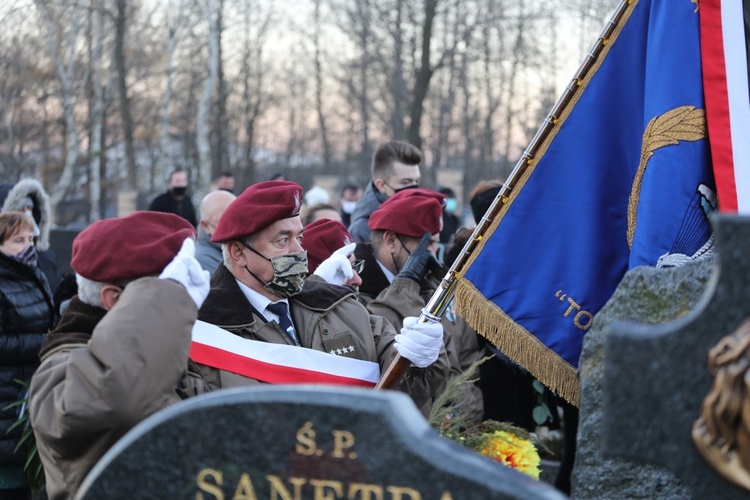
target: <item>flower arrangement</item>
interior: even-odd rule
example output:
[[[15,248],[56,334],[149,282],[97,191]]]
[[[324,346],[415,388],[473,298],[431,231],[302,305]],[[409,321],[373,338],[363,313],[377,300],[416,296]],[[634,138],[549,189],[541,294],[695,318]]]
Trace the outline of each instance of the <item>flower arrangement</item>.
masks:
[[[541,459],[530,433],[525,430],[510,424],[489,420],[477,424],[470,422],[462,408],[462,395],[466,387],[475,381],[470,379],[479,365],[489,357],[472,364],[464,373],[448,382],[444,391],[435,401],[429,419],[431,426],[443,436],[452,440],[503,465],[507,466],[538,480],[540,475],[539,467]]]
[[[540,473],[540,456],[533,442],[527,432],[512,425],[493,421],[486,421],[479,425],[459,433],[457,441],[467,447],[497,462],[510,467],[535,479],[539,479]]]

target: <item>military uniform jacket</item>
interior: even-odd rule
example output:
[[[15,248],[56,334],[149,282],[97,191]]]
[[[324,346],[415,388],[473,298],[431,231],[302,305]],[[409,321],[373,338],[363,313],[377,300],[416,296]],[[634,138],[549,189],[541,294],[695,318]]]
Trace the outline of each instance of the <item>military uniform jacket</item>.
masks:
[[[157,411],[177,402],[183,397],[196,395],[207,391],[207,385],[187,366],[192,327],[197,315],[197,307],[182,285],[172,281],[153,278],[143,278],[128,284],[116,305],[108,312],[101,308],[88,305],[74,297],[57,326],[49,335],[42,349],[42,362],[32,379],[29,406],[32,426],[45,472],[47,493],[50,499],[72,498],[86,475],[100,458],[116,441],[137,424]]]
[[[396,353],[393,343],[396,332],[389,322],[380,316],[371,315],[356,299],[351,288],[327,284],[321,281],[307,280],[301,293],[289,299],[291,313],[301,347],[327,352],[343,347],[353,346],[355,350],[347,349],[345,356],[378,363],[382,372]],[[276,321],[267,322],[265,318],[252,307],[231,272],[221,264],[211,279],[211,290],[199,313],[199,319],[229,331],[244,338],[274,343],[291,343]],[[449,368],[447,356],[443,352],[436,362],[424,369],[413,367],[409,368],[399,389],[409,393],[418,406],[431,399],[438,388],[443,384]],[[261,382],[240,375],[199,364],[203,376],[212,389],[256,384]]]
[[[363,283],[360,289],[360,299],[371,313],[383,316],[398,330],[403,326],[403,319],[408,316],[418,316],[441,282],[436,274],[446,274],[443,270],[429,275],[420,285],[411,279],[396,277],[390,284],[375,259],[370,245],[358,243],[355,252],[355,258],[365,260],[365,267],[361,276]],[[455,376],[461,374],[473,363],[481,359],[483,354],[476,332],[461,318],[456,316],[451,307],[443,316],[441,322],[444,329],[444,343],[450,365],[450,375]],[[482,421],[484,413],[482,392],[478,386],[472,385],[464,391],[463,404],[469,418],[476,422]],[[479,378],[478,370],[473,378]]]

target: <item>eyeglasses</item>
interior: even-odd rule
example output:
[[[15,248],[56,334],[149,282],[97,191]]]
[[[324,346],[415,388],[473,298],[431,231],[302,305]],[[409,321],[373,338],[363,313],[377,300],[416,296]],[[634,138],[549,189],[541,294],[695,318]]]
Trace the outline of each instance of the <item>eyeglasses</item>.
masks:
[[[364,260],[355,260],[355,261],[352,266],[353,271],[357,273],[357,274],[361,274],[364,268],[365,262]]]

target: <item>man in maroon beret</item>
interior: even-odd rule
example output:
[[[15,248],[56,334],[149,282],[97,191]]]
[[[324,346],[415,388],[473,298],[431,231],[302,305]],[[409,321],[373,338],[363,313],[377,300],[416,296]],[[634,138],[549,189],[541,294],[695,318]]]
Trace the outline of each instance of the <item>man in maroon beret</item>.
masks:
[[[207,328],[201,345],[191,356],[200,365],[204,378],[212,388],[238,386],[259,383],[309,383],[322,380],[331,380],[329,370],[344,364],[375,370],[378,374],[369,386],[376,384],[379,373],[403,345],[409,345],[415,354],[409,359],[417,365],[408,370],[401,388],[410,393],[418,404],[425,404],[442,384],[448,369],[446,354],[442,347],[442,327],[433,324],[424,329],[403,329],[399,335],[385,319],[372,315],[357,301],[352,288],[334,285],[318,280],[307,280],[308,264],[306,253],[302,247],[303,227],[299,215],[303,189],[295,183],[286,181],[265,181],[249,187],[224,211],[212,240],[222,244],[224,262],[212,276],[210,292],[199,314],[199,321],[222,330]],[[233,361],[263,351],[269,343],[275,345],[273,359],[264,358],[264,363],[277,365],[278,370],[255,369],[254,359],[246,358],[241,364]],[[231,351],[231,355],[218,355],[212,341],[219,337],[224,338],[228,331],[230,336],[222,345],[223,352]],[[345,373],[334,383],[368,384]],[[304,358],[310,363],[301,366],[300,348],[305,348]]]
[[[442,225],[442,203],[445,196],[429,189],[417,188],[400,192],[388,199],[370,216],[371,244],[357,243],[354,257],[365,262],[358,296],[371,313],[383,316],[397,328],[411,326],[412,317],[419,314],[434,293],[447,271],[434,257]],[[457,376],[482,357],[483,351],[478,340],[476,332],[454,314],[452,304],[442,318],[445,346],[451,366],[451,376]],[[477,386],[473,385],[464,391],[462,405],[470,419],[479,422],[483,417],[483,402],[481,392]]]
[[[47,493],[50,499],[72,498],[86,475],[103,454],[132,427],[155,412],[186,397],[208,391],[196,372],[188,376],[191,330],[209,287],[209,275],[193,257],[195,230],[188,221],[172,214],[143,211],[121,218],[95,221],[74,239],[71,266],[76,273],[79,293],[70,302],[57,326],[48,336],[40,352],[41,364],[32,378],[29,401],[31,423],[45,472]]]

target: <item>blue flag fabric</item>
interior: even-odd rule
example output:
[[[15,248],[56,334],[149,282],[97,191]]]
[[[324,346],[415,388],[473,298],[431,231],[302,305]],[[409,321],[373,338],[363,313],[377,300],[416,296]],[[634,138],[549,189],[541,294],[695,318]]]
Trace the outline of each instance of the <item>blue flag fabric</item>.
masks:
[[[551,389],[576,405],[578,400],[577,368],[584,335],[592,325],[593,317],[609,299],[626,271],[633,266],[675,262],[703,253],[711,241],[707,215],[714,188],[706,131],[702,85],[698,10],[690,0],[640,0],[624,7],[624,15],[595,65],[582,80],[577,96],[565,109],[529,167],[459,275],[456,290],[456,309],[471,325]]]

